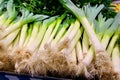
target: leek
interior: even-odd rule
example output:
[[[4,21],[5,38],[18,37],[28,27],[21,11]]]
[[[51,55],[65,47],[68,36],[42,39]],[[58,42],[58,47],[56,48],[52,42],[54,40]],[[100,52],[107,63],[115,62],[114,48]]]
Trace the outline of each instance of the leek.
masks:
[[[107,50],[107,51],[109,54],[110,56],[111,54],[113,49],[120,35],[120,26],[119,29],[116,31],[108,45]]]
[[[69,27],[69,23],[65,21],[63,24],[63,25],[60,26],[61,29],[60,30],[55,37],[55,39],[53,39],[52,44],[54,44],[58,43],[61,38],[62,38],[65,33],[67,28]]]
[[[95,31],[100,41],[101,41],[102,38],[106,30],[110,27],[113,22],[113,18],[105,19],[107,18],[103,17],[104,16],[100,13],[98,16],[98,20],[95,20],[94,24],[95,24],[94,28],[95,26]]]
[[[72,12],[79,20],[81,22],[87,33],[94,46],[96,53],[103,52],[105,51],[102,46],[100,42],[95,34],[94,29],[93,31],[92,27],[87,19],[83,10],[79,8],[76,7],[71,0],[59,0],[63,6]]]
[[[0,45],[6,46],[6,47],[11,43],[12,43],[15,38],[20,30],[21,29],[18,29],[16,30],[4,38],[5,39],[0,40]]]
[[[40,30],[37,35],[36,38],[35,42],[37,42],[31,45],[33,46],[30,46],[30,50],[31,49],[35,50],[36,47],[40,47],[41,43],[42,40],[45,34],[46,30],[47,30],[49,25],[57,18],[57,16],[53,16],[55,17],[52,17],[48,19],[44,20],[40,28]]]
[[[48,27],[48,29],[47,29],[43,39],[41,43],[40,48],[42,51],[44,48],[44,46],[47,42],[50,37],[51,34],[55,26],[56,22],[56,19],[55,21],[51,23]]]
[[[78,63],[79,63],[83,60],[84,56],[82,52],[82,48],[81,43],[82,42],[78,41],[75,48],[76,48],[77,58]]]
[[[86,55],[89,47],[89,38],[85,30],[83,33],[82,45],[82,49],[84,50],[82,50],[84,55]]]
[[[7,13],[9,13],[8,16],[9,16],[7,20],[6,20],[4,24],[4,28],[8,27],[8,26],[17,16],[17,11],[15,9],[15,5],[13,4],[13,0],[9,0],[11,1],[8,1],[7,6]]]
[[[63,19],[65,18],[66,14],[61,15],[58,19],[57,17],[57,20],[55,28],[52,33],[47,43],[50,43],[52,41],[56,34],[60,25],[61,24]]]
[[[27,35],[28,24],[27,24],[23,25],[23,26],[20,33],[20,37],[19,41],[18,46],[19,47],[23,46],[24,43]]]
[[[14,24],[9,26],[9,27],[4,30],[0,35],[1,35],[0,38],[1,40],[3,38],[13,31],[21,27],[25,24],[32,22],[36,20],[42,20],[48,17],[49,16],[43,15],[34,15],[31,13],[30,15],[28,11],[23,11],[23,14],[20,20]]]
[[[112,56],[112,58],[113,68],[117,76],[117,77],[114,78],[117,80],[119,80],[120,78],[120,49],[117,43],[113,49]]]
[[[113,22],[111,26],[106,30],[101,41],[101,43],[105,49],[106,49],[110,39],[118,28],[119,28],[120,22],[120,13],[118,13],[115,17]]]
[[[28,42],[29,42],[32,32],[33,28],[33,24],[30,24],[29,28],[27,30],[27,34],[26,35],[28,36],[24,37],[25,39],[24,44],[20,46],[21,48],[23,47],[21,46],[26,47]],[[26,26],[28,27],[27,24]],[[21,35],[21,37],[22,37],[22,36]]]
[[[36,22],[33,24],[33,28],[31,34],[31,35],[27,44],[25,48],[26,48],[27,52],[33,53],[32,52],[35,50],[33,49],[30,50],[29,47],[31,47],[34,42],[34,40],[37,36],[40,26],[38,26],[42,23],[40,22]]]
[[[4,30],[4,26],[3,25],[7,19],[8,17],[8,16],[7,12],[5,12],[1,15],[0,20],[0,30],[4,31],[2,30]]]

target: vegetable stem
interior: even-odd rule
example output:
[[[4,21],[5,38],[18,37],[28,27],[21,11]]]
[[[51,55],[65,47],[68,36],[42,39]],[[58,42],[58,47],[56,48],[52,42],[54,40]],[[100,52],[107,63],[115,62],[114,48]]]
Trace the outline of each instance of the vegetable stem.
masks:
[[[76,7],[71,0],[58,0],[62,3],[60,4],[63,4],[63,6],[72,12],[78,19],[82,24],[86,31],[88,35],[94,46],[96,52],[99,53],[101,51],[105,51],[105,50],[102,46],[100,42],[95,34],[94,29],[93,31],[92,27],[86,17],[84,11],[83,13],[83,9],[82,11],[81,9]]]

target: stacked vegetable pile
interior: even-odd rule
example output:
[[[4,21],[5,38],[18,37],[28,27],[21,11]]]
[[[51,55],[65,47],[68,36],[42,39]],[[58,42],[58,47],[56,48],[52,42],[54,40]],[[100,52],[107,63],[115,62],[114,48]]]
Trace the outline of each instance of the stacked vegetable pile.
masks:
[[[107,20],[105,16],[104,18],[101,12],[100,12],[104,7],[104,5],[95,6],[91,6],[90,4],[86,5],[81,8],[79,8],[73,4],[73,2],[69,0],[59,0],[59,1],[66,9],[67,10],[71,12],[72,14],[66,12],[61,15],[51,16],[40,14],[34,14],[30,12],[25,8],[21,8],[21,10],[20,11],[16,11],[15,4],[14,6],[13,0],[9,0],[7,3],[3,0],[0,4],[0,60],[0,70],[5,71],[14,71],[20,73],[28,73],[32,75],[47,75],[48,73],[62,77],[71,76],[72,78],[81,76],[82,75],[89,79],[89,78],[93,78],[94,75],[98,75],[99,79],[102,80],[120,80],[120,42],[120,13],[119,13],[113,18],[108,18]]]

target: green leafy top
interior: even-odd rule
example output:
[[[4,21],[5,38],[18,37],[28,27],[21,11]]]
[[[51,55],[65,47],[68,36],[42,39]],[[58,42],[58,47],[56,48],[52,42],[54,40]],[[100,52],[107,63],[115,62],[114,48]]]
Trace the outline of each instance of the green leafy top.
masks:
[[[65,12],[66,11],[60,3],[59,0],[14,0],[14,1],[18,8],[20,7],[24,7],[23,6],[29,10],[29,11],[34,13],[36,14],[40,13],[41,14],[45,14],[51,16],[61,14]],[[103,10],[102,9],[102,14],[108,18],[110,17],[114,17],[116,13],[110,8],[111,6],[112,0],[71,0],[79,7],[83,7],[83,6],[88,4],[89,3],[91,4],[89,5],[95,6],[97,3],[97,5],[104,4],[105,6]]]

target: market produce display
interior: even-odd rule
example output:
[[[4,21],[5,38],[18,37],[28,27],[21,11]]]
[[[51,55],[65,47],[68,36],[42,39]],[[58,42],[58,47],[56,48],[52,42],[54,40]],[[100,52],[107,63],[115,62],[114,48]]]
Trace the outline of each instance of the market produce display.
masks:
[[[43,14],[35,14],[29,11],[27,8],[23,7],[17,8],[15,2],[12,0],[1,0],[0,3],[0,70],[3,71],[11,71],[17,73],[26,73],[34,76],[35,75],[43,75],[45,76],[50,74],[57,77],[65,77],[70,76],[70,78],[76,78],[74,77],[84,76],[89,79],[93,78],[95,74],[96,75],[98,76],[100,80],[120,80],[120,13],[118,13],[113,17],[104,16],[102,11],[105,6],[104,4],[95,5],[94,6],[89,3],[80,7],[76,5],[70,0],[58,0],[59,4],[63,5],[62,6],[65,10],[64,12],[58,15],[58,14],[53,15]]]

